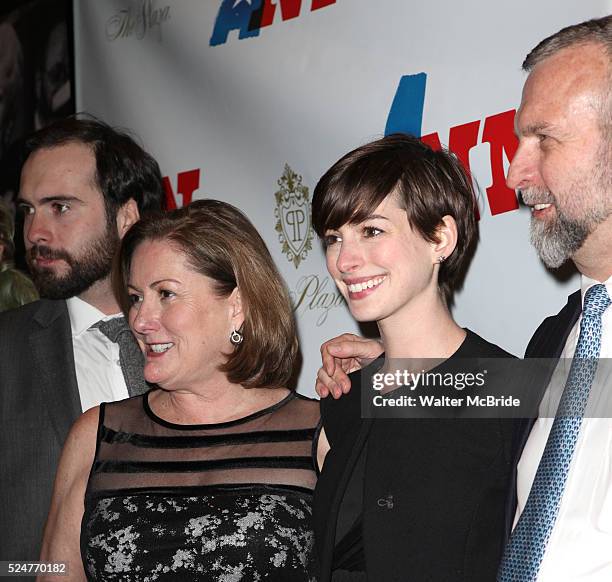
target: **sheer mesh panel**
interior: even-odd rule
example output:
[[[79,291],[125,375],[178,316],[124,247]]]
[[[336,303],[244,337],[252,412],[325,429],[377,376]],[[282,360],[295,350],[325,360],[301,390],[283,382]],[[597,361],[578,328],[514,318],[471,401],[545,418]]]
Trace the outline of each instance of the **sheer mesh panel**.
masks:
[[[176,425],[157,418],[148,405],[148,395],[102,406],[96,456],[85,496],[94,497],[114,491],[145,491],[158,488],[168,494],[173,487],[180,493],[185,493],[185,488],[201,488],[250,484],[312,490],[316,481],[315,464],[312,447],[319,419],[318,403],[292,393],[276,405],[240,420],[214,425]]]

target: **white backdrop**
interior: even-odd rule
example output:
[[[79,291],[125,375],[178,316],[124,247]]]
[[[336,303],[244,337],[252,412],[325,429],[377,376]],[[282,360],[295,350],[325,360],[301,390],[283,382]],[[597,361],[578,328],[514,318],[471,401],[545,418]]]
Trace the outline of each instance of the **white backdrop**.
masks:
[[[515,0],[511,4],[486,0],[415,2],[398,0],[75,0],[76,109],[88,111],[111,123],[132,129],[159,162],[178,206],[192,198],[213,197],[231,202],[247,213],[265,239],[291,291],[296,308],[304,363],[298,386],[302,393],[312,394],[320,343],[341,332],[358,330],[325,270],[322,252],[316,236],[309,240],[309,218],[305,203],[322,173],[344,153],[391,130],[409,130],[424,136],[435,133],[468,163],[481,188],[481,243],[453,311],[457,321],[516,354],[521,354],[533,330],[545,316],[558,311],[578,284],[577,276],[555,277],[544,269],[528,242],[528,210],[515,208],[515,197],[500,180],[516,145],[511,133],[513,110],[518,106],[524,75],[519,68],[525,55],[538,41],[564,26],[612,12],[612,0]],[[298,177],[280,182],[287,165]],[[277,205],[277,191],[285,200]]]

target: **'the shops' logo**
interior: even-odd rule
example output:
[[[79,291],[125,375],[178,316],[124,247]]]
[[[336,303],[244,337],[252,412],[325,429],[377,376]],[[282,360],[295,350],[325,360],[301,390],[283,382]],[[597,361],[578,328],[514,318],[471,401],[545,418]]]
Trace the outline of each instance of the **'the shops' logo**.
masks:
[[[311,227],[311,208],[308,188],[302,184],[302,177],[295,173],[288,164],[285,164],[283,176],[276,182],[280,188],[275,194],[276,205],[275,210],[276,223],[275,229],[278,233],[278,237],[282,247],[282,252],[297,269],[312,248],[313,231]]]
[[[230,31],[237,30],[239,39],[245,39],[259,36],[261,29],[272,25],[275,19],[276,9],[279,5],[283,22],[298,17],[302,12],[303,4],[307,4],[309,0],[268,0],[223,0],[216,18],[212,35],[209,42],[210,46],[216,46],[227,42]],[[310,0],[310,11],[314,11],[336,3],[336,0]]]

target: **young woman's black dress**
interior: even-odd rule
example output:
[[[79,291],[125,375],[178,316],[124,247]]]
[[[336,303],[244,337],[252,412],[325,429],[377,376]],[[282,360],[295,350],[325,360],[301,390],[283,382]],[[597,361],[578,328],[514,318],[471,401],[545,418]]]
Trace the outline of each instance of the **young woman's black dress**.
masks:
[[[506,535],[505,509],[512,464],[511,455],[513,421],[506,419],[439,419],[363,419],[360,398],[361,374],[351,375],[352,391],[338,400],[328,398],[322,401],[323,424],[331,447],[316,488],[314,513],[316,542],[320,561],[320,582],[332,581],[494,582]],[[455,354],[435,370],[461,368],[461,361],[476,358],[508,358],[509,354],[468,330],[466,338]]]

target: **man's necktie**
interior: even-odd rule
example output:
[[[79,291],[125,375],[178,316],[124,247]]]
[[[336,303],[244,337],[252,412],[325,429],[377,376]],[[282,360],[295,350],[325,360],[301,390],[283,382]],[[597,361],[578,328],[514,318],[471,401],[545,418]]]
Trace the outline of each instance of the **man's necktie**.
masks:
[[[590,288],[585,295],[579,336],[569,374],[549,436],[533,482],[525,507],[513,532],[503,558],[498,575],[498,582],[526,582],[535,581],[555,522],[591,387],[597,368],[601,345],[602,325],[602,314],[611,303],[605,285],[597,284]]]
[[[144,357],[124,317],[122,316],[105,321],[100,321],[90,327],[99,329],[109,340],[119,345],[120,360],[120,364],[130,397],[145,393],[149,388],[143,377]]]

